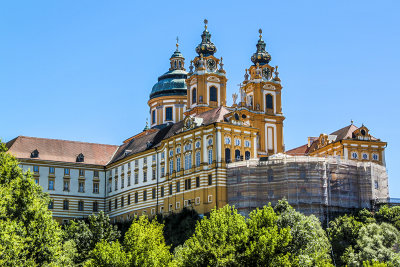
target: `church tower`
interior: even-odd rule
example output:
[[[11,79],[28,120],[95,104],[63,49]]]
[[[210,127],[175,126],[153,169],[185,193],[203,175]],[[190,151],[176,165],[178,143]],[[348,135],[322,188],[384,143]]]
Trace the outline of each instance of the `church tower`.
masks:
[[[159,128],[164,126],[169,123],[175,123],[184,119],[183,113],[186,110],[187,88],[185,81],[187,78],[187,73],[184,67],[184,58],[179,49],[178,37],[177,39],[176,49],[170,59],[170,66],[169,71],[160,76],[157,83],[153,86],[148,103],[150,110],[150,124],[151,128],[157,127]]]
[[[226,84],[227,80],[225,75],[226,73],[223,67],[222,59],[215,58],[214,54],[217,50],[216,46],[211,41],[211,35],[207,29],[208,20],[204,20],[205,28],[201,36],[202,40],[200,44],[196,48],[197,55],[191,62],[189,76],[186,82],[188,88],[187,93],[187,108],[186,115],[194,114],[198,114],[217,107],[226,105]],[[193,69],[193,64],[194,66],[194,72]]]
[[[273,67],[269,65],[271,58],[270,54],[266,50],[266,45],[262,37],[262,31],[260,28],[259,33],[260,33],[256,52],[252,55],[251,60],[253,63],[248,70],[246,68],[245,79],[241,88],[241,101],[240,105],[246,108],[253,112],[252,126],[259,129],[259,147],[258,152],[259,156],[265,156],[284,152],[283,129],[283,122],[285,118],[282,113],[281,96],[282,85],[278,75],[278,67]]]

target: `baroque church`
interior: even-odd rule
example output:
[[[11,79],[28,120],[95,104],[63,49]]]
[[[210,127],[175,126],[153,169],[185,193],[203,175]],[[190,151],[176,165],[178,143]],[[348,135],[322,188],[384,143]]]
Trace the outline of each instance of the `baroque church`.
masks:
[[[269,203],[275,204],[279,199],[285,198],[297,209],[308,214],[314,214],[324,219],[332,212],[338,212],[358,208],[371,208],[376,201],[388,199],[388,182],[384,154],[386,143],[372,136],[366,126],[358,127],[352,124],[329,134],[321,134],[317,137],[309,137],[305,145],[286,151],[283,138],[282,87],[277,66],[270,66],[271,56],[268,52],[260,30],[255,52],[251,57],[251,62],[245,71],[239,92],[232,95],[234,105],[228,106],[226,100],[227,75],[222,58],[216,58],[217,47],[213,44],[206,20],[200,44],[195,48],[197,55],[187,68],[178,43],[171,57],[169,70],[160,76],[151,91],[148,103],[151,123],[141,132],[128,138],[120,145],[109,145],[21,136],[15,138],[7,143],[10,153],[16,156],[24,170],[30,170],[34,180],[52,197],[48,207],[59,222],[66,222],[71,219],[86,217],[103,209],[114,221],[131,219],[136,215],[153,215],[178,212],[184,207],[196,209],[200,214],[207,214],[214,208],[220,208],[227,204],[235,205],[243,214]]]

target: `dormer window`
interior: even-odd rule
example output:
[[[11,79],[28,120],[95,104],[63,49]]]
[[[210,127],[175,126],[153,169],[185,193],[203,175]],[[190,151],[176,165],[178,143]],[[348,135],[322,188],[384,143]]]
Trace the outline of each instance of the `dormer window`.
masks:
[[[84,162],[84,155],[81,153],[77,156],[76,161],[77,162]]]
[[[39,156],[39,152],[36,148],[35,150],[31,152],[31,158],[38,158]]]

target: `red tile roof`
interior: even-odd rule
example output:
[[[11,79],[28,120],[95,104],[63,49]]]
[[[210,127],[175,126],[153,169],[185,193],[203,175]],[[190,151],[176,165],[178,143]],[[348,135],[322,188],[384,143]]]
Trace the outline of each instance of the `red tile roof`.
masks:
[[[306,144],[301,146],[300,146],[296,148],[286,151],[285,153],[289,155],[294,156],[306,155],[306,154],[308,151],[308,144]]]
[[[118,146],[112,145],[99,144],[82,142],[53,139],[31,137],[19,136],[7,143],[7,147],[9,148],[9,153],[20,159],[31,159],[31,154],[36,148],[39,152],[38,160],[43,160],[67,162],[76,163],[77,156],[81,153],[84,155],[84,160],[83,164],[106,165],[111,159],[113,155],[118,148]]]

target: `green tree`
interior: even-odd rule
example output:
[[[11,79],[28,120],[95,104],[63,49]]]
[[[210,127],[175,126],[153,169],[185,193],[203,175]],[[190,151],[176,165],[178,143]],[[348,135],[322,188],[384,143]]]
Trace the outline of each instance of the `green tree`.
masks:
[[[364,225],[363,223],[355,219],[355,217],[350,215],[344,215],[337,218],[329,223],[329,227],[327,231],[332,247],[335,263],[340,266],[344,264],[341,259],[342,256],[346,250],[350,247],[355,247],[356,243],[358,237],[359,231]]]
[[[243,265],[250,266],[291,266],[289,249],[288,247],[291,240],[290,228],[288,227],[279,229],[277,223],[278,217],[271,206],[264,206],[263,209],[257,209],[250,213],[247,223],[249,230],[249,241],[243,262]]]
[[[154,220],[150,221],[146,216],[141,216],[141,217],[133,221],[129,229],[124,238],[124,245],[125,251],[128,256],[130,262],[130,266],[165,266],[169,264],[172,258],[169,248],[165,243],[163,232],[163,225]]]
[[[158,221],[164,223],[164,234],[165,240],[167,245],[171,246],[171,250],[180,245],[183,245],[186,240],[192,236],[195,230],[196,224],[200,219],[199,214],[193,209],[189,209],[185,208],[178,213],[173,213],[165,217],[158,218]]]
[[[109,267],[122,267],[129,266],[129,259],[123,248],[120,244],[118,240],[113,242],[109,242],[102,240],[101,242],[97,243],[94,249],[90,254],[91,258],[86,262],[84,266],[91,267],[102,267],[100,266]]]
[[[400,244],[400,232],[393,226],[386,223],[379,224],[371,223],[362,227],[359,231],[355,247],[348,247],[342,257],[342,261],[346,263],[349,266],[361,266],[362,261],[373,261],[384,262],[391,266],[400,266],[400,255],[397,250]]]
[[[105,215],[103,211],[99,211],[98,215],[90,215],[87,221],[81,220],[76,221],[72,221],[65,227],[64,236],[64,240],[73,240],[76,245],[77,251],[78,252],[74,262],[81,263],[88,259],[91,251],[95,248],[96,244],[103,240],[107,242],[111,242],[116,240],[120,237],[120,233],[117,228],[111,224],[108,215]]]
[[[400,230],[400,206],[395,206],[390,208],[386,205],[380,208],[380,209],[376,214],[375,216],[377,221],[380,222],[386,222],[391,224],[397,228],[397,230]]]
[[[331,246],[325,232],[321,226],[320,221],[313,215],[307,216],[299,212],[297,212],[290,206],[286,200],[282,200],[274,207],[278,215],[277,224],[280,229],[290,228],[290,232],[292,237],[288,247],[288,251],[290,254],[290,260],[294,266],[327,266],[331,265],[331,258],[330,256]]]
[[[23,265],[29,265],[49,263],[54,261],[62,254],[62,232],[58,223],[52,219],[52,214],[47,209],[49,201],[48,195],[42,191],[41,187],[35,184],[29,172],[23,173],[21,169],[18,165],[18,161],[10,154],[6,153],[7,149],[5,145],[0,142],[0,242],[0,266]]]
[[[224,208],[214,209],[211,213],[209,218],[206,217],[197,223],[194,235],[185,242],[183,246],[175,248],[175,263],[179,266],[240,266],[243,258],[243,255],[246,250],[246,245],[249,239],[249,231],[244,217],[236,212],[238,211],[227,204]]]

